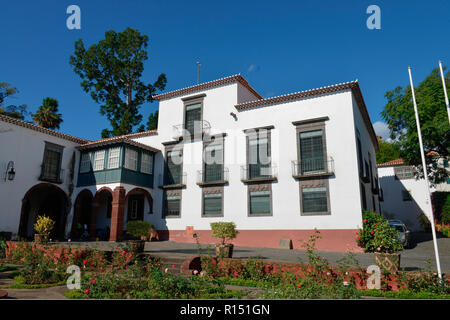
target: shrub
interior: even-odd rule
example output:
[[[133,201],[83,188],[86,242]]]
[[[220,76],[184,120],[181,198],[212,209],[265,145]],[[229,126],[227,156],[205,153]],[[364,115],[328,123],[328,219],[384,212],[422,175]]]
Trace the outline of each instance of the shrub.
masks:
[[[211,225],[212,233],[212,237],[221,239],[221,244],[223,245],[226,243],[227,239],[230,240],[235,239],[238,232],[236,230],[236,226],[234,222],[214,222],[209,225]]]
[[[434,214],[437,221],[446,224],[450,223],[450,192],[434,192],[432,195],[432,202]]]
[[[363,247],[365,252],[372,252],[393,253],[403,249],[402,243],[398,240],[398,232],[391,227],[386,219],[374,212],[366,211],[363,214],[363,227],[357,234],[356,242],[361,247]]]
[[[150,232],[153,228],[153,226],[150,222],[146,221],[131,221],[127,222],[127,234],[139,239],[142,237],[148,237],[150,233]]]
[[[38,216],[36,223],[34,224],[34,228],[35,230],[38,234],[49,235],[53,229],[55,224],[55,221],[44,215],[40,215],[42,216]]]

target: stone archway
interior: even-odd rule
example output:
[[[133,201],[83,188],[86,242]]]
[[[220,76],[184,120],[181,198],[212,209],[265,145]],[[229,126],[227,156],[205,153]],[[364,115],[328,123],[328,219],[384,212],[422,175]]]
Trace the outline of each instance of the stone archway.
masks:
[[[53,239],[63,239],[64,235],[67,216],[70,209],[70,202],[66,193],[56,185],[49,183],[41,183],[34,186],[27,191],[22,201],[21,215],[18,233],[21,238],[32,238],[35,232],[34,229],[34,223],[39,215],[44,215],[48,216],[55,221],[55,227],[49,237]]]
[[[87,189],[83,189],[77,196],[74,205],[74,214],[72,222],[71,237],[75,239],[80,239],[82,234],[84,231],[85,224],[89,228],[91,221],[93,201],[94,197],[91,192],[91,191]]]
[[[95,194],[92,204],[92,213],[90,221],[89,232],[91,238],[94,239],[98,237],[104,239],[109,238],[109,234],[111,229],[111,215],[112,207],[113,191],[108,187],[101,187]]]

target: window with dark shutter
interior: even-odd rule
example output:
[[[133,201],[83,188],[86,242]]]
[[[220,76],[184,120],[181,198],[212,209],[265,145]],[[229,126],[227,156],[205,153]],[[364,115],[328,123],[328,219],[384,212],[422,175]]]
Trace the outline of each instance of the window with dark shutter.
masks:
[[[328,205],[327,192],[326,187],[316,187],[314,188],[302,188],[302,199],[303,209],[302,207],[304,213],[311,213],[328,212]]]
[[[168,196],[166,197],[165,216],[179,216],[180,214],[180,196]]]
[[[185,117],[185,128],[192,136],[194,133],[195,123],[201,121],[202,117],[201,116],[201,103],[197,103],[195,104],[188,105],[186,106]]]
[[[323,130],[314,130],[316,131],[302,132],[299,133],[300,149],[300,158],[302,174],[303,173],[318,171],[323,171],[325,168],[325,164],[323,142]]]
[[[57,146],[49,143],[46,144],[44,152],[44,156],[41,173],[40,179],[45,181],[58,182],[60,181],[60,177],[62,154],[62,147]]]
[[[220,181],[224,179],[223,174],[223,142],[220,144],[218,143],[207,145],[204,150],[205,153],[204,158],[204,182]]]
[[[250,192],[250,215],[253,214],[271,214],[271,210],[270,191],[252,191],[254,192]]]
[[[248,171],[249,169],[248,175],[249,179],[259,178],[263,177],[267,177],[271,175],[270,168],[270,163],[269,138],[265,135],[258,135],[257,136],[248,138]]]
[[[172,185],[181,184],[182,167],[182,163],[180,163],[182,160],[182,151],[180,150],[173,150],[167,152],[167,162],[166,185]]]
[[[204,194],[203,213],[204,216],[218,216],[222,215],[222,194]]]

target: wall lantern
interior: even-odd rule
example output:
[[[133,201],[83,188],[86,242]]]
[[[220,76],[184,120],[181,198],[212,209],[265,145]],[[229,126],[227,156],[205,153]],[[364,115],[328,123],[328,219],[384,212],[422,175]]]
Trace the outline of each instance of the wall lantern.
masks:
[[[9,181],[11,181],[13,180],[15,176],[14,163],[13,161],[9,161],[6,169],[5,176],[5,182],[8,178]]]

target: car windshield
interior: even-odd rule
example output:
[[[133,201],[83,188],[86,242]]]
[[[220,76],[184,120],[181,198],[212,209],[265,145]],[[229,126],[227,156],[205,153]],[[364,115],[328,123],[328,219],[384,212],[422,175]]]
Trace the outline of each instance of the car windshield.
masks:
[[[391,225],[391,227],[400,232],[404,232],[405,231],[403,226],[399,225]]]

